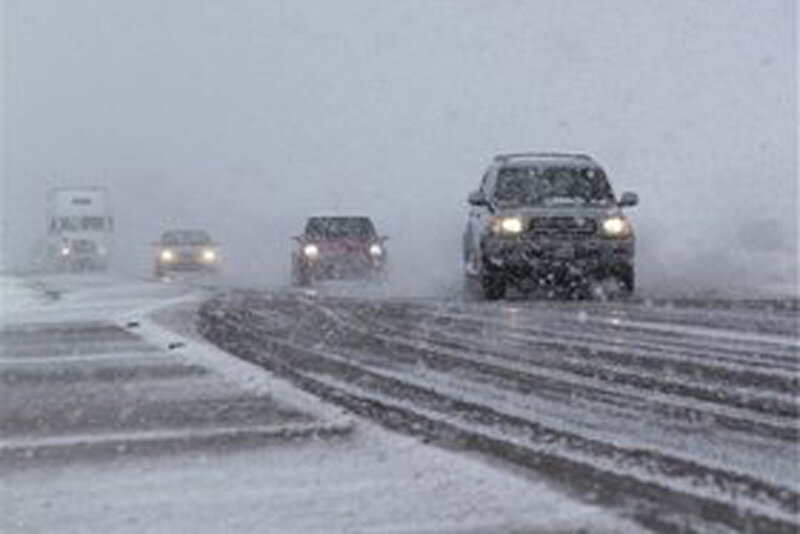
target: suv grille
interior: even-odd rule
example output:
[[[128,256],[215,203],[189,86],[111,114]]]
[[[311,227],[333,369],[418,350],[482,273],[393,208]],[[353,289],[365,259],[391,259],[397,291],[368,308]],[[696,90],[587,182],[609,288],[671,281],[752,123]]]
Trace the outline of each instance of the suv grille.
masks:
[[[597,224],[595,220],[591,218],[577,217],[565,217],[536,217],[531,219],[529,225],[529,231],[532,236],[539,236],[573,238],[589,237],[594,235],[597,230]]]

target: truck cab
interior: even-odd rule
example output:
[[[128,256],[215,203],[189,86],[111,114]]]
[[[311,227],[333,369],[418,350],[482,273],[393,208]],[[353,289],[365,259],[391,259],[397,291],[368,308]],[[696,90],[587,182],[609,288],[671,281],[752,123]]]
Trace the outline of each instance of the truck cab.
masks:
[[[101,187],[56,188],[48,193],[47,212],[47,259],[53,270],[74,272],[106,269],[111,255],[112,240],[114,225],[109,206],[107,189]]]

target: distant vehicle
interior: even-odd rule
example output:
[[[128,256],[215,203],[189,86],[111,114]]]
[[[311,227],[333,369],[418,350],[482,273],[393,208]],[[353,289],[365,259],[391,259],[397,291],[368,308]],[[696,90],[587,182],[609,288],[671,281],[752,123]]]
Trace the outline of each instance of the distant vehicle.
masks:
[[[479,189],[467,197],[471,208],[463,242],[464,274],[469,287],[479,287],[486,299],[503,299],[510,284],[525,290],[547,287],[567,291],[570,296],[596,296],[619,297],[631,294],[635,288],[634,234],[632,225],[620,208],[638,204],[638,195],[627,191],[617,200],[602,168],[590,157],[582,154],[527,153],[496,156],[485,173]]]
[[[387,261],[387,252],[385,246],[386,237],[379,237],[370,218],[362,216],[324,216],[308,218],[303,234],[294,238],[299,243],[292,256],[292,270],[294,283],[301,285],[307,285],[318,279],[364,278],[373,278],[384,274]]]
[[[108,192],[104,187],[90,187],[59,188],[49,191],[47,198],[47,244],[46,248],[47,262],[52,270],[66,271],[105,270],[110,260],[114,225],[109,203]]]
[[[171,230],[163,233],[159,241],[155,244],[156,250],[154,270],[156,277],[163,277],[172,273],[182,272],[187,273],[192,272],[196,273],[215,274],[220,270],[221,254],[219,245],[215,243],[207,232],[200,230]]]

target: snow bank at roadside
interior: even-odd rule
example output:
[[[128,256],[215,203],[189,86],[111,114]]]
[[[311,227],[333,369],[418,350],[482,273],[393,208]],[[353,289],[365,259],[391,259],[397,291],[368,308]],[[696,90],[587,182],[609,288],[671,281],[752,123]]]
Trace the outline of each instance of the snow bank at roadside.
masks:
[[[40,275],[27,277],[1,276],[0,321],[6,323],[80,321],[104,321],[119,322],[132,313],[144,313],[155,308],[195,297],[205,292],[202,288],[178,284],[163,284],[152,281],[121,277],[103,273],[83,273],[75,274]]]
[[[4,275],[0,275],[0,321],[4,319],[6,315],[25,309],[40,305],[49,301],[47,294],[44,288],[33,283],[32,281],[22,278]]]

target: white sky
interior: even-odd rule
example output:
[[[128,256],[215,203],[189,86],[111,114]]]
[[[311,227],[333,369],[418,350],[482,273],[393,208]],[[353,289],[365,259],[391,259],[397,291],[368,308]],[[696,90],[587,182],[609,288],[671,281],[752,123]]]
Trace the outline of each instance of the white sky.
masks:
[[[373,215],[389,240],[398,278],[428,288],[451,284],[460,276],[460,237],[466,218],[465,195],[476,186],[490,155],[501,151],[552,149],[590,152],[605,166],[617,191],[637,190],[643,203],[630,212],[638,226],[641,277],[649,287],[703,287],[721,282],[758,286],[787,281],[787,270],[769,259],[776,248],[784,260],[796,255],[797,179],[796,1],[790,0],[589,0],[337,1],[85,0],[6,0],[4,18],[4,246],[17,263],[25,260],[44,229],[44,197],[48,187],[87,184],[109,186],[118,220],[119,267],[144,275],[150,264],[149,244],[164,227],[203,226],[228,245],[229,270],[245,280],[276,284],[288,279],[289,239],[308,213],[352,210]]]

